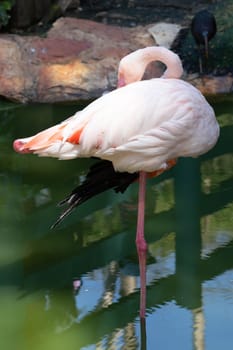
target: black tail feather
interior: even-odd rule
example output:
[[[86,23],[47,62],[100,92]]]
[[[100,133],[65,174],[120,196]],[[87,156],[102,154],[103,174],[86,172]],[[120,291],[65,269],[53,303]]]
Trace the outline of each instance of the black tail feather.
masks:
[[[67,208],[61,213],[56,222],[50,227],[52,228],[56,227],[63,219],[73,211],[73,209],[86,201],[91,198],[107,190],[112,189],[116,192],[121,192],[122,193],[126,190],[128,186],[138,178],[139,174],[137,173],[117,172],[115,171],[111,162],[106,160],[101,160],[92,166],[91,166],[89,171],[83,183],[77,187],[63,200],[59,204],[59,206],[67,205]]]

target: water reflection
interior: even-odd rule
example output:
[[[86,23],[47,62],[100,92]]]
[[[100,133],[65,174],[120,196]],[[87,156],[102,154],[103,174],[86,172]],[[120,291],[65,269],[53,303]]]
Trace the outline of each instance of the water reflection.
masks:
[[[0,140],[0,215],[1,219],[0,248],[0,304],[1,308],[0,331],[5,348],[17,348],[43,350],[54,348],[61,349],[166,349],[170,348],[197,349],[218,349],[220,345],[230,349],[233,339],[231,325],[233,321],[233,259],[233,229],[232,206],[233,191],[232,162],[233,157],[232,140],[233,125],[232,102],[224,101],[215,105],[222,128],[220,141],[215,149],[199,159],[180,159],[178,166],[160,177],[148,182],[146,221],[145,231],[149,247],[147,266],[147,325],[140,324],[138,316],[139,302],[139,278],[135,239],[137,184],[133,185],[122,195],[116,195],[113,191],[103,194],[83,205],[56,230],[49,230],[59,211],[55,204],[81,181],[92,160],[82,160],[65,162],[15,154],[11,147],[12,140],[23,135],[27,136],[56,122],[73,113],[77,106],[32,106],[1,109],[0,114],[1,135]]]

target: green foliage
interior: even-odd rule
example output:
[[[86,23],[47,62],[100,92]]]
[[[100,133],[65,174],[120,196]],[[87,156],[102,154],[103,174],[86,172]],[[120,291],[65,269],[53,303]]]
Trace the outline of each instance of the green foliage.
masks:
[[[9,12],[14,4],[15,1],[13,0],[5,0],[0,2],[0,26],[4,26],[7,25],[8,22],[10,17]]]

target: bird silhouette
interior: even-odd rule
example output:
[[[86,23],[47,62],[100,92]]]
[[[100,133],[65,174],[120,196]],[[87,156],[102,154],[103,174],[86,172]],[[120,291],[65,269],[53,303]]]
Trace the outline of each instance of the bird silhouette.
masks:
[[[217,29],[216,21],[214,15],[208,11],[207,10],[203,10],[199,12],[193,17],[191,24],[191,31],[199,50],[199,61],[200,73],[203,73],[203,67],[202,60],[201,47],[204,46],[205,55],[206,59],[208,59],[209,53],[209,41],[215,36]]]

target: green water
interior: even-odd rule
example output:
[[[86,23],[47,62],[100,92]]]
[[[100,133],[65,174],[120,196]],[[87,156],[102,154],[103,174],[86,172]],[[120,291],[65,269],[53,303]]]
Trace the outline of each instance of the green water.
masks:
[[[149,246],[147,265],[147,305],[146,330],[139,326],[139,283],[137,258],[134,240],[137,208],[137,183],[133,184],[123,195],[109,191],[85,203],[55,230],[49,230],[61,210],[55,204],[67,195],[83,178],[93,160],[60,161],[53,159],[39,158],[33,155],[19,155],[12,150],[12,142],[15,138],[28,136],[73,114],[78,106],[18,106],[2,103],[0,109],[0,318],[0,339],[1,349],[39,350],[102,349],[142,349],[153,350],[180,349],[231,350],[233,342],[233,181],[232,173],[233,147],[232,141],[233,127],[233,101],[222,98],[214,107],[221,126],[221,137],[216,147],[206,155],[197,160],[191,159],[181,159],[176,167],[160,177],[147,182],[146,236]]]

